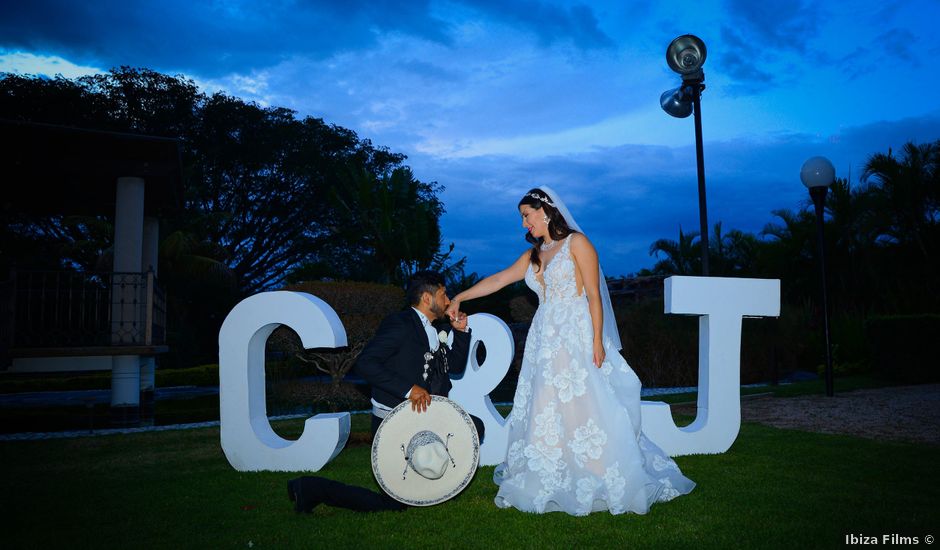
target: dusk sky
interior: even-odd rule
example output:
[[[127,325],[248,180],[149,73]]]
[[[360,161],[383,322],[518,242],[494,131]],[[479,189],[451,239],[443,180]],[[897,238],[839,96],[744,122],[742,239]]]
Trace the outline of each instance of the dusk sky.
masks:
[[[283,106],[349,128],[377,144],[405,154],[419,179],[444,185],[443,239],[469,260],[468,269],[486,275],[507,266],[526,248],[516,204],[525,190],[543,183],[556,188],[598,250],[607,275],[622,275],[653,265],[648,246],[659,237],[677,238],[678,228],[698,230],[693,120],[668,117],[659,107],[659,95],[681,81],[665,64],[665,48],[674,37],[690,32],[702,38],[708,47],[703,112],[709,223],[755,232],[774,219],[770,210],[799,207],[808,194],[799,179],[799,168],[809,156],[826,155],[854,185],[868,156],[906,143],[940,140],[940,41],[936,40],[940,0],[824,2],[775,1],[621,2],[459,1],[228,2],[98,0],[93,2],[34,0],[4,3],[0,11],[0,71],[73,77],[127,65],[186,75],[208,92],[219,90],[269,106]]]

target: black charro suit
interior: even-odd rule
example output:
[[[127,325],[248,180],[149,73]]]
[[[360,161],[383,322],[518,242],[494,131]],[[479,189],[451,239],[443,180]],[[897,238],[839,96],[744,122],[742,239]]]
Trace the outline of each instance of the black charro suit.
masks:
[[[357,373],[370,383],[374,400],[392,409],[406,400],[405,395],[416,385],[435,395],[447,397],[452,385],[448,374],[461,374],[465,370],[469,353],[470,333],[455,330],[452,345],[446,353],[448,372],[444,372],[439,353],[429,363],[429,377],[424,380],[425,353],[430,352],[428,336],[418,314],[411,307],[390,315],[383,320],[373,338],[358,356],[354,367]],[[315,476],[305,476],[288,482],[288,494],[296,511],[309,512],[320,503],[366,512],[389,510],[403,510],[408,507],[385,494]],[[481,420],[471,415],[481,441],[484,436],[484,426]],[[381,422],[380,418],[372,415],[373,436]]]
[[[428,337],[417,313],[410,307],[403,311],[391,314],[383,320],[373,338],[366,346],[355,361],[355,371],[371,385],[372,399],[392,409],[405,400],[405,396],[415,384],[434,395],[447,397],[452,386],[448,373],[444,373],[440,359],[437,355],[430,361],[430,372],[427,382],[422,378],[425,353],[430,351]],[[453,330],[453,342],[446,354],[449,374],[462,374],[466,367],[469,352],[470,332]]]

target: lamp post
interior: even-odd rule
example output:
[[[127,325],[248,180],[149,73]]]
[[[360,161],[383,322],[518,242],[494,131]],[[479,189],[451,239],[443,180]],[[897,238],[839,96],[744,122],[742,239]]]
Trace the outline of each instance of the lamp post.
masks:
[[[700,240],[702,259],[702,270],[704,277],[709,275],[709,257],[707,216],[700,97],[705,88],[703,66],[707,53],[704,42],[696,36],[687,34],[678,37],[671,42],[666,51],[667,63],[671,69],[682,76],[682,86],[665,92],[661,94],[660,103],[664,111],[670,115],[679,118],[685,118],[694,113],[694,123],[696,147],[700,228]]]
[[[817,229],[818,251],[818,260],[820,271],[820,276],[826,355],[825,375],[826,395],[830,397],[834,396],[832,358],[828,304],[825,250],[824,227],[824,206],[827,193],[835,178],[835,172],[834,167],[828,159],[819,156],[808,159],[803,165],[800,172],[801,181],[809,190],[815,209]]]

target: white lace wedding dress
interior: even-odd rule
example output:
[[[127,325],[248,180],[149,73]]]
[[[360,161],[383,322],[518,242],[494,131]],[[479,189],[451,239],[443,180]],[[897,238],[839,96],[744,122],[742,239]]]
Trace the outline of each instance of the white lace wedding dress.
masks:
[[[543,262],[544,285],[530,266],[525,277],[527,285],[539,295],[540,304],[529,330],[512,411],[509,416],[509,443],[506,461],[496,469],[495,480],[500,486],[495,501],[497,506],[538,513],[561,511],[574,515],[585,515],[595,511],[608,510],[615,515],[627,512],[646,513],[652,503],[666,501],[691,491],[696,484],[681,474],[675,462],[640,432],[640,381],[621,355],[605,341],[606,359],[600,369],[593,365],[593,332],[587,297],[578,294],[574,263],[569,250],[570,236],[551,259]]]

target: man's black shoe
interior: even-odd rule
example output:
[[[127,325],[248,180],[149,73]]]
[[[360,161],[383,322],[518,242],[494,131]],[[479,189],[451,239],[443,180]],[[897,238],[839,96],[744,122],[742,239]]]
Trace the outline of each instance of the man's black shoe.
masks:
[[[298,478],[288,481],[287,487],[288,497],[290,501],[294,503],[294,510],[298,513],[305,512],[309,513],[311,509],[304,510],[303,501],[304,503],[301,479]]]

